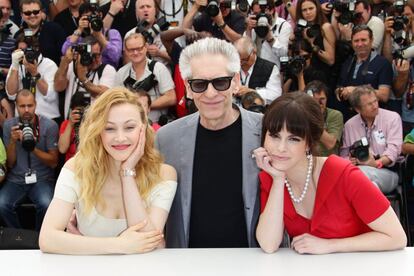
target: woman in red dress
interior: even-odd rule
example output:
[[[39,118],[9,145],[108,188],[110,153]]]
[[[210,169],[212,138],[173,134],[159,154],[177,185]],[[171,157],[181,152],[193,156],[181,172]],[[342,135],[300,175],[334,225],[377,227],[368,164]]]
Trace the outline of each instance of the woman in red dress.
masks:
[[[349,162],[335,155],[327,157],[313,157],[316,147],[323,130],[324,122],[319,105],[307,94],[300,92],[284,94],[271,104],[263,119],[262,142],[263,147],[256,149],[254,153],[258,166],[263,170],[260,174],[261,204],[261,213],[256,233],[257,240],[264,251],[270,253],[276,251],[280,246],[285,228],[292,239],[291,247],[299,253],[320,254],[336,252],[393,250],[405,247],[407,241],[405,233],[389,202],[377,187],[356,167]]]

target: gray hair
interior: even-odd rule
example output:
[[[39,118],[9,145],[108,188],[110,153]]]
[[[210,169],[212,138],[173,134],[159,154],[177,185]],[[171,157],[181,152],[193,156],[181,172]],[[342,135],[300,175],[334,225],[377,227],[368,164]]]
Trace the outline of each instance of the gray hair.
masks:
[[[180,69],[183,79],[188,79],[192,77],[190,62],[193,58],[198,57],[204,55],[221,55],[228,61],[227,68],[228,74],[237,73],[240,71],[240,58],[238,53],[235,47],[230,43],[223,40],[211,37],[208,37],[197,41],[186,47],[182,52],[179,61],[179,65]]]
[[[368,84],[369,85],[361,85],[356,87],[351,94],[348,99],[351,106],[355,109],[360,109],[361,107],[361,97],[364,95],[368,95],[372,93],[376,94],[375,90],[372,86]]]
[[[235,46],[239,53],[241,53],[244,51],[249,54],[252,53],[253,50],[256,50],[256,46],[252,39],[251,38],[247,36],[244,36],[234,42],[234,46]]]

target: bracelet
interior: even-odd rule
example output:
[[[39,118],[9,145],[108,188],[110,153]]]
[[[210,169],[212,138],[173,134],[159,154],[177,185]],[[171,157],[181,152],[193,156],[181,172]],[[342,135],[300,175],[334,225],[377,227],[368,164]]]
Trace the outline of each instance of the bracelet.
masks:
[[[136,170],[134,169],[124,168],[126,169],[121,169],[120,171],[120,175],[123,177],[130,177],[128,176],[135,177],[136,175]]]
[[[108,13],[107,13],[110,17],[114,18],[115,16],[115,15],[108,11]]]
[[[82,32],[78,30],[75,30],[73,33],[73,35],[77,36],[81,36]]]

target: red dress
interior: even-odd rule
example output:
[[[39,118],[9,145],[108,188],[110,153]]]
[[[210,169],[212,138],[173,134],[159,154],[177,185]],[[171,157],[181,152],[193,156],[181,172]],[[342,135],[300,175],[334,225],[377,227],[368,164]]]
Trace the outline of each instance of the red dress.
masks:
[[[390,203],[382,193],[357,167],[352,165],[349,161],[341,158],[335,155],[331,155],[323,165],[318,182],[312,218],[308,219],[298,214],[297,214],[286,187],[284,190],[284,224],[289,236],[294,237],[306,233],[322,238],[343,238],[355,236],[372,230],[367,225],[382,215],[389,208]],[[263,211],[266,204],[273,181],[270,175],[263,171],[259,174],[260,182],[260,188],[261,212]]]

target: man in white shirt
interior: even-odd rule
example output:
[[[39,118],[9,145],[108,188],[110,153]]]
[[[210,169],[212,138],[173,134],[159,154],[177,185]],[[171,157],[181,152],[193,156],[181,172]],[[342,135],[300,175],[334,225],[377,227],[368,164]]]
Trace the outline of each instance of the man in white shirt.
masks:
[[[54,76],[57,70],[57,66],[52,60],[41,55],[38,46],[35,41],[30,46],[25,37],[22,35],[17,38],[18,44],[18,49],[12,53],[12,63],[6,79],[6,92],[10,100],[15,100],[17,92],[22,89],[27,89],[34,93],[37,104],[36,107],[36,114],[41,115],[49,119],[56,119],[60,117],[58,106],[58,95],[53,85]]]
[[[264,99],[266,104],[270,104],[271,102],[282,94],[281,79],[279,70],[275,64],[267,60],[265,60],[257,56],[257,50],[252,40],[248,37],[242,37],[234,43],[234,45],[239,53],[241,66],[240,76],[241,82],[241,86],[235,96],[241,96],[253,89]]]
[[[152,101],[151,110],[149,117],[153,122],[157,122],[160,116],[167,113],[169,107],[175,105],[177,101],[175,92],[174,90],[175,86],[170,73],[166,67],[162,63],[149,60],[146,56],[147,52],[147,45],[144,37],[141,34],[133,33],[126,37],[124,45],[125,45],[125,52],[128,57],[130,62],[122,67],[117,73],[115,79],[115,86],[125,86],[132,90],[136,90],[138,92],[141,90],[147,91],[150,96]],[[138,84],[142,81],[147,80],[147,84],[152,77],[154,81],[147,85],[143,86]]]

